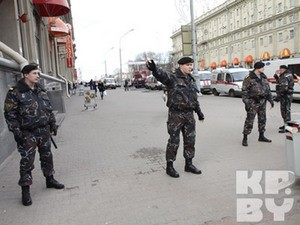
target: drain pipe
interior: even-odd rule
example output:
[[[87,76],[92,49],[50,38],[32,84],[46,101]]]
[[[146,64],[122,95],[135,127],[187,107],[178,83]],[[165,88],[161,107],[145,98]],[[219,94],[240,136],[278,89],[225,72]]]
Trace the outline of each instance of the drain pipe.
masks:
[[[28,61],[21,55],[17,52],[10,48],[2,42],[0,40],[0,51],[4,52],[7,55],[11,58],[15,60],[20,66],[20,70],[26,65],[28,64]]]
[[[0,51],[4,53],[14,60],[16,63],[10,61],[4,58],[0,60],[0,65],[8,66],[8,67],[21,71],[22,68],[28,64],[29,64],[27,60],[21,55],[20,54],[9,47],[2,42],[0,40]],[[46,79],[56,81],[54,82],[66,83],[67,82],[66,79],[61,80],[53,76],[48,75],[43,73],[41,73],[40,76]],[[67,94],[68,98],[69,97],[71,96]],[[63,78],[62,76],[59,77]]]
[[[71,97],[69,93],[68,80],[66,78],[59,74],[56,75],[59,76],[62,80],[66,81],[64,82],[66,86],[66,94],[69,99]]]

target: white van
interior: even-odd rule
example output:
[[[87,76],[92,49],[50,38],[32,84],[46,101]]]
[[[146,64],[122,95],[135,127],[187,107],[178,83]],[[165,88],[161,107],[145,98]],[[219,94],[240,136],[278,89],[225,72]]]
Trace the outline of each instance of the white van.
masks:
[[[288,68],[288,70],[297,75],[300,76],[300,58],[290,58],[286,59],[279,59],[275,60],[263,61],[265,65],[264,70],[265,75],[268,77],[268,80],[270,84],[271,91],[272,91],[274,95],[276,91],[276,81],[274,77],[273,77],[277,69],[278,70],[281,64],[282,65],[286,65]],[[294,77],[294,81],[295,83],[294,88],[293,99],[300,100],[300,89],[299,80]]]
[[[212,73],[209,71],[204,70],[202,71],[198,71],[199,78],[200,82],[200,89],[201,93],[210,93],[211,91],[211,79]]]
[[[244,68],[236,67],[232,67],[234,68],[218,68],[212,71],[212,78],[211,83],[212,93],[216,96],[217,96],[222,93],[223,94],[227,94],[232,97],[239,96],[241,96],[242,87],[242,83],[245,77],[249,74],[249,70]]]

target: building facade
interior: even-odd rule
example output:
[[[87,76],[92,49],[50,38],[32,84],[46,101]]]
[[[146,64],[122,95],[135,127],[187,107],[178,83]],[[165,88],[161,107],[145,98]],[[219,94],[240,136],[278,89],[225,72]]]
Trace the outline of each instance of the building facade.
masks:
[[[67,82],[71,83],[76,80],[75,59],[73,40],[74,36],[70,0],[0,0],[0,16],[1,14],[0,26],[0,109],[2,113],[0,113],[0,141],[1,145],[0,158],[0,164],[17,148],[12,134],[8,130],[3,113],[4,102],[7,91],[12,86],[14,86],[21,77],[20,71],[25,64],[32,63],[38,63],[41,69],[41,81],[48,90],[50,99],[54,108],[58,112],[64,112],[64,99],[66,92]]]
[[[300,0],[227,0],[227,1],[200,17],[195,19],[195,23],[197,50],[197,59],[199,63],[198,67],[202,69],[213,68],[221,66],[238,65],[251,69],[255,61],[262,60],[268,60],[291,57],[300,57],[299,35],[300,35]],[[173,56],[175,61],[183,55],[182,46],[182,35],[180,29],[172,34],[173,48]]]

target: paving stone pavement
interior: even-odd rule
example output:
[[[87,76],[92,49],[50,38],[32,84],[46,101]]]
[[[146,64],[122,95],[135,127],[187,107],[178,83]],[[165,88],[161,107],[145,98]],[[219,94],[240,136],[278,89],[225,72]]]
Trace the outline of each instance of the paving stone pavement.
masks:
[[[178,156],[174,165],[181,177],[175,180],[165,174],[165,148],[168,137],[166,128],[167,110],[162,99],[162,92],[139,89],[126,92],[120,89],[110,90],[104,100],[96,99],[98,107],[85,110],[82,96],[75,95],[65,100],[67,112],[63,115],[57,115],[61,124],[55,140],[59,149],[53,149],[56,179],[64,183],[66,188],[62,190],[47,189],[39,165],[38,156],[35,162],[36,167],[33,172],[34,182],[31,188],[33,204],[27,208],[22,205],[20,199],[20,188],[17,183],[19,177],[18,172],[19,155],[16,150],[0,167],[0,225],[142,225],[252,225],[256,224],[263,225],[283,224],[288,225],[299,225],[300,217],[300,189],[298,184],[291,187],[292,193],[288,196],[282,193],[276,197],[280,205],[284,197],[294,198],[294,207],[287,214],[284,222],[274,222],[272,214],[267,211],[265,206],[262,207],[263,219],[258,222],[236,222],[236,202],[240,196],[236,194],[236,170],[285,170],[287,166],[285,152],[285,136],[276,132],[281,122],[278,103],[273,110],[268,110],[268,123],[266,135],[274,141],[270,144],[257,142],[257,124],[249,138],[249,148],[241,147],[242,129],[245,116],[244,108],[240,98],[230,98],[223,96],[204,95],[199,97],[206,120],[202,123],[197,120],[197,136],[195,164],[203,170],[202,176],[184,172],[184,160],[182,154],[182,142],[178,152]],[[263,200],[271,196],[262,194],[257,196],[249,194],[241,197],[255,197]],[[292,107],[295,114],[300,111],[300,106],[297,102]]]

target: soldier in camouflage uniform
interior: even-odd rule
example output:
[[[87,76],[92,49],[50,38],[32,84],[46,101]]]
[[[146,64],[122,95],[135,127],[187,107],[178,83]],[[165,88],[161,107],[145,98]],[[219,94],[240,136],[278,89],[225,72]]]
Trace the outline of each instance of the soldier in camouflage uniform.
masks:
[[[281,116],[282,116],[284,124],[286,124],[286,122],[291,120],[291,105],[294,86],[294,80],[293,76],[291,72],[287,70],[289,68],[285,65],[281,65],[274,76],[275,77],[277,83],[276,88],[277,97],[276,95],[276,101],[280,101]],[[280,127],[279,128],[279,133],[284,133],[284,125]]]
[[[263,73],[264,69],[264,63],[260,62],[256,62],[254,66],[254,70],[250,72],[249,76],[246,76],[243,82],[242,89],[242,99],[245,105],[245,109],[247,113],[247,116],[244,124],[244,128],[243,132],[244,136],[242,142],[242,146],[248,146],[247,136],[251,133],[253,126],[254,120],[257,113],[258,116],[258,125],[259,137],[258,141],[265,142],[271,142],[271,140],[267,139],[264,135],[266,123],[266,102],[269,101],[273,109],[274,104],[268,81],[266,75]]]
[[[30,64],[23,67],[22,72],[24,77],[18,81],[16,86],[9,89],[5,100],[4,115],[10,131],[13,132],[17,145],[18,150],[21,156],[20,165],[20,178],[18,183],[22,188],[22,201],[23,205],[27,206],[32,204],[30,193],[30,186],[32,183],[32,174],[31,172],[34,168],[34,161],[37,147],[40,157],[41,168],[46,179],[46,187],[49,188],[63,189],[64,185],[55,180],[53,176],[54,172],[53,163],[53,157],[51,151],[51,144],[50,137],[51,133],[56,136],[57,130],[56,122],[49,99],[44,88],[38,83],[39,79],[39,69],[37,64]]]
[[[166,150],[166,158],[167,164],[166,173],[170,176],[176,178],[180,176],[173,166],[173,163],[176,159],[177,151],[179,147],[180,139],[180,130],[183,134],[184,148],[183,154],[186,162],[185,165],[185,171],[197,174],[201,174],[201,170],[197,169],[192,163],[195,153],[195,139],[196,135],[195,126],[194,111],[197,113],[199,120],[204,120],[204,116],[199,105],[197,92],[200,93],[196,86],[195,80],[190,74],[193,67],[193,59],[189,57],[183,57],[178,62],[179,66],[176,70],[174,74],[156,68],[156,66],[153,60],[146,62],[147,68],[152,71],[154,76],[162,83],[165,85],[168,93],[167,106],[169,108],[167,125],[167,129],[170,136],[168,142]]]

